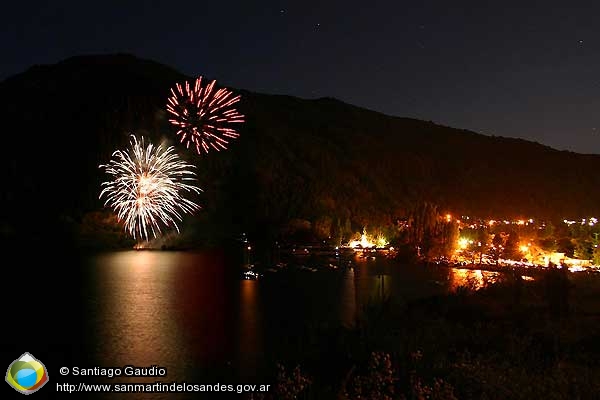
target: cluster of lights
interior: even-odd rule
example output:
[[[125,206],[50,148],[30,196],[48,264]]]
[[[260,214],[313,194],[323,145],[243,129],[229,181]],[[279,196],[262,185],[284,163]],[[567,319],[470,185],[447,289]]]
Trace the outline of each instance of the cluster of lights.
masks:
[[[468,227],[474,229],[485,226],[492,226],[500,224],[509,225],[527,226],[535,224],[534,218],[513,220],[502,220],[490,219],[485,222],[482,220],[475,222],[472,221],[477,221],[468,216],[463,216],[453,219],[451,214],[446,214],[445,217],[446,222],[450,222],[455,221]],[[582,218],[580,221],[565,219],[562,222],[569,226],[575,224],[594,226],[598,223],[598,219],[595,217],[591,217],[587,218]],[[547,224],[544,222],[539,222],[540,229],[544,228]]]
[[[566,258],[565,260],[568,270],[572,272],[591,271],[600,271],[600,266],[596,265],[585,265],[586,260],[570,259]],[[460,237],[457,242],[456,254],[458,255],[472,246],[482,247],[482,243],[464,237]],[[531,267],[540,266],[533,262],[523,259],[519,260],[505,259],[501,260],[502,265],[515,266],[526,266]],[[520,244],[519,249],[523,254],[525,256],[531,257],[531,252],[533,244],[530,242]],[[566,257],[560,253],[555,253],[551,256],[549,253],[544,256],[546,266],[553,256],[560,255],[562,259]],[[489,245],[490,248],[496,248],[496,245]],[[502,249],[504,246],[498,246]],[[541,252],[538,256],[541,256]]]
[[[535,225],[535,229],[544,229],[547,225],[545,221],[536,221],[532,218],[511,220],[503,219],[478,219],[463,215],[458,218],[452,218],[451,214],[445,214],[444,218],[446,222],[454,222],[458,224],[460,229],[467,228],[475,229],[484,228],[490,228],[494,226],[509,226],[511,225],[521,227]],[[530,259],[541,257],[543,252],[535,246],[530,241],[520,243],[518,248],[525,258],[518,260],[501,259],[502,264],[507,265],[532,266],[536,266]],[[491,244],[485,245],[480,242],[465,237],[461,237],[457,240],[455,253],[459,257],[464,251],[476,249],[479,253],[486,247],[490,249],[497,249],[498,246]],[[587,271],[593,270],[600,271],[600,266],[596,265],[589,265],[590,260],[581,260],[568,258],[564,260],[566,261],[568,270],[572,272]],[[596,226],[599,220],[595,217],[589,217],[578,220],[563,219],[563,222],[569,226],[574,224],[592,227]],[[550,257],[549,252],[545,258]],[[600,247],[597,243],[594,247]],[[503,245],[498,247],[502,249]]]
[[[360,240],[353,240],[348,243],[346,247],[355,248],[385,248],[389,243],[383,235],[379,234],[374,237],[367,234],[366,230],[363,230]]]
[[[481,227],[491,227],[495,225],[501,225],[499,224],[510,225],[527,226],[532,225],[536,222],[531,218],[527,219],[511,220],[498,220],[494,219],[484,220],[479,220],[473,219],[468,216],[461,216],[461,219],[455,219],[456,223],[463,224],[467,227],[473,229],[477,229]],[[447,223],[452,221],[451,215],[447,213],[446,218]],[[545,223],[542,222],[540,226],[545,227]]]
[[[524,244],[519,246],[520,251],[524,253],[525,254],[529,253],[530,249],[531,243],[527,243],[529,244]]]
[[[596,226],[594,225],[598,223],[598,219],[594,217],[590,217],[589,219],[584,218],[583,217],[579,223],[581,225]],[[570,226],[579,222],[573,220],[563,219],[563,223],[569,226]]]

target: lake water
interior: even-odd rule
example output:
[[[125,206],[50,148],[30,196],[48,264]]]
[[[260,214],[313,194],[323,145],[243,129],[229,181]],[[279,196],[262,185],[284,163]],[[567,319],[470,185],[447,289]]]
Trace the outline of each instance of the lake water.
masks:
[[[94,378],[59,374],[60,367],[121,367],[128,365],[147,367],[155,365],[167,368],[167,377],[112,379],[107,382],[187,382],[196,384],[265,383],[261,373],[272,367],[287,344],[294,343],[306,328],[318,324],[351,325],[364,305],[371,300],[387,296],[397,305],[409,300],[449,291],[463,284],[481,284],[494,277],[492,273],[444,268],[430,268],[397,265],[384,258],[369,260],[354,259],[353,268],[318,271],[279,272],[257,280],[241,280],[239,259],[230,253],[215,250],[198,252],[144,251],[122,251],[83,256],[32,252],[26,259],[35,261],[16,266],[5,279],[6,309],[14,311],[15,334],[6,351],[6,365],[27,351],[42,361],[48,370],[51,388],[41,389],[56,392],[56,383],[97,382]],[[119,394],[118,398],[152,399],[173,398],[172,394]],[[115,398],[114,394],[98,394],[95,398]],[[175,398],[195,398],[181,394]]]

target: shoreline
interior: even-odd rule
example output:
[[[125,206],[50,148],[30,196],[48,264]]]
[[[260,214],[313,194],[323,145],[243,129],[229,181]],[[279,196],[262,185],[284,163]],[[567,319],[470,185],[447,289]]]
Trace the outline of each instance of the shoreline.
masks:
[[[422,264],[429,268],[431,267],[436,268],[450,268],[472,270],[478,270],[482,271],[503,273],[508,272],[518,272],[524,275],[530,276],[537,275],[553,270],[553,267],[521,265],[500,265],[471,263],[467,264],[453,263],[439,263],[428,261],[424,261]],[[600,270],[589,268],[587,269],[574,271],[568,270],[569,273],[580,273],[595,274],[600,273]]]

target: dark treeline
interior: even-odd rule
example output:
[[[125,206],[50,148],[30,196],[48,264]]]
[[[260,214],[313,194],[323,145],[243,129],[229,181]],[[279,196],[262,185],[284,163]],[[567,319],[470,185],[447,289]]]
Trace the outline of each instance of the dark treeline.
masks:
[[[492,137],[418,120],[388,116],[327,98],[312,100],[254,93],[231,87],[243,97],[238,109],[247,116],[239,139],[233,140],[228,150],[199,156],[178,143],[164,107],[172,85],[190,78],[166,66],[127,55],[74,57],[54,65],[33,67],[0,83],[0,113],[3,123],[5,188],[0,195],[3,237],[19,241],[62,236],[57,233],[75,233],[78,239],[90,235],[118,238],[117,244],[128,244],[98,197],[103,176],[97,165],[107,162],[114,150],[126,148],[131,133],[178,146],[180,155],[197,166],[199,183],[204,190],[198,199],[204,210],[182,222],[184,235],[179,239],[191,244],[229,238],[244,232],[255,238],[273,239],[305,235],[312,239],[344,240],[366,228],[395,236],[399,220],[421,218],[418,210],[433,206],[438,214],[500,215],[507,218],[523,216],[556,220],[600,214],[600,175],[596,174],[600,156],[559,151],[525,140]],[[415,228],[410,239],[413,243],[428,242],[424,236],[443,228],[431,226],[427,229]]]

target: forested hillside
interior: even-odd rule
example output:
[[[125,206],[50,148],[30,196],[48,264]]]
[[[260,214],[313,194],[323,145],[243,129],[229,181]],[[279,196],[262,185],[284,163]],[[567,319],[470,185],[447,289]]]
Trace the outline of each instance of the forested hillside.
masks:
[[[164,65],[127,55],[73,57],[54,65],[35,66],[0,83],[0,112],[3,128],[5,187],[0,196],[3,235],[7,238],[46,237],[67,225],[80,227],[98,219],[104,207],[98,196],[104,177],[98,166],[109,159],[113,151],[126,147],[131,133],[175,145],[183,158],[197,166],[202,210],[184,221],[185,232],[195,237],[232,237],[242,232],[273,237],[298,226],[309,226],[317,235],[326,236],[342,231],[357,231],[366,226],[379,229],[391,226],[425,202],[436,205],[441,212],[494,217],[528,217],[554,219],[600,214],[600,156],[559,151],[529,141],[489,136],[414,119],[394,117],[353,106],[331,98],[309,99],[254,93],[238,88],[229,88],[242,96],[238,109],[247,117],[239,130],[240,136],[224,151],[199,155],[179,144],[165,110],[170,88],[190,78]]]

